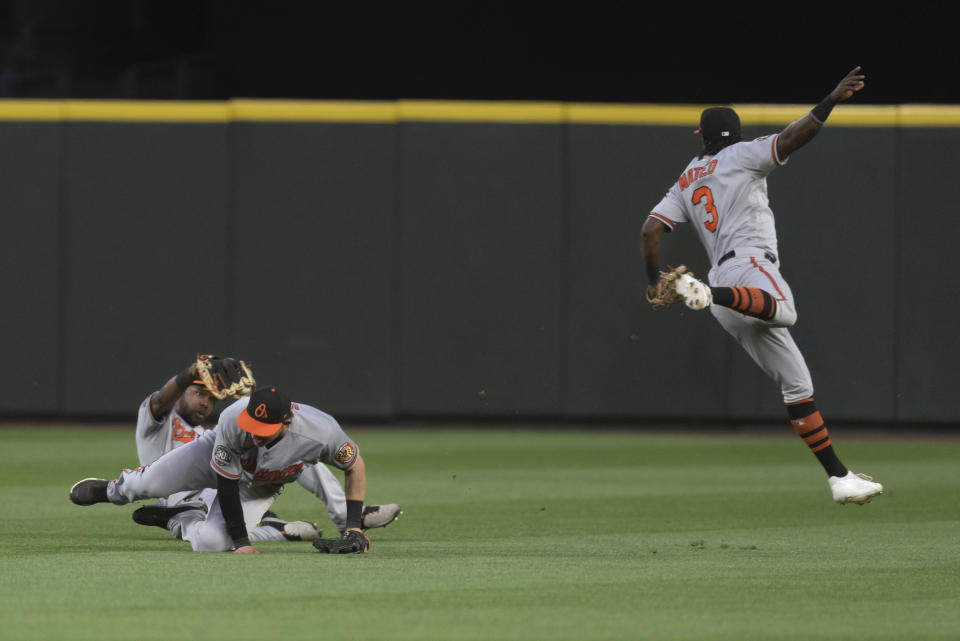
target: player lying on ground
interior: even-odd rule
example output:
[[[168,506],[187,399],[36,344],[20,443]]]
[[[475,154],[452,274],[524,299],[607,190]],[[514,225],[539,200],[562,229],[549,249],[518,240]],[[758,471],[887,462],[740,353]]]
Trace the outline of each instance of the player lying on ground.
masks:
[[[195,551],[235,551],[239,553],[255,553],[247,533],[260,522],[286,483],[299,481],[305,470],[315,464],[330,464],[344,470],[346,514],[342,538],[354,547],[350,551],[363,552],[370,546],[364,531],[363,503],[366,484],[365,466],[357,447],[332,417],[308,405],[291,403],[276,387],[266,387],[234,402],[222,411],[216,429],[206,431],[198,438],[166,454],[149,466],[125,470],[116,480],[85,479],[75,484],[70,491],[70,500],[80,505],[108,502],[120,505],[142,499],[166,497],[177,492],[217,488],[207,511],[180,507],[150,506],[176,537],[190,542]]]
[[[200,437],[205,430],[204,426],[214,410],[218,400],[206,386],[196,364],[206,357],[202,356],[141,402],[136,429],[136,443],[140,466],[150,465],[163,455]],[[342,488],[336,478],[324,464],[307,466],[297,481],[326,504],[329,516],[338,528],[343,529],[346,519],[346,499]],[[216,496],[215,489],[181,492],[157,500],[156,506],[181,508],[176,511],[158,509],[154,506],[146,506],[134,511],[131,518],[139,524],[167,527],[171,515],[189,508],[206,510]],[[316,524],[305,521],[285,521],[270,511],[260,526],[252,527],[248,534],[251,541],[290,540],[313,540],[321,536]],[[364,511],[364,523],[369,528],[384,526],[396,519],[401,510],[395,503],[378,506],[367,506]],[[247,367],[243,374],[250,379],[248,390],[255,384],[251,373]]]
[[[846,75],[825,99],[778,134],[742,142],[739,116],[731,108],[715,107],[703,110],[698,131],[703,137],[703,152],[691,161],[663,199],[653,209],[642,228],[644,258],[649,281],[646,298],[656,307],[683,300],[692,310],[709,307],[716,320],[733,336],[765,373],[779,385],[791,424],[825,468],[834,500],[842,504],[853,502],[861,505],[882,494],[883,486],[866,476],[848,471],[835,453],[826,427],[814,401],[814,388],[808,368],[788,329],[798,319],[793,294],[780,272],[774,216],[768,202],[766,176],[776,167],[786,164],[788,157],[815,137],[836,104],[848,99],[865,85],[858,66]],[[710,263],[709,286],[693,278],[680,267],[660,276],[660,250],[663,234],[683,222],[690,222],[706,251]]]

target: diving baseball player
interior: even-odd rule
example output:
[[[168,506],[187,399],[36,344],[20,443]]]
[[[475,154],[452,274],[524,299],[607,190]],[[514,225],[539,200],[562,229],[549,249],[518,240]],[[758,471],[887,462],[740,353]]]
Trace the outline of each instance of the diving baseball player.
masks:
[[[136,443],[140,466],[150,465],[163,455],[200,437],[205,430],[203,426],[214,410],[217,400],[205,386],[194,364],[169,380],[157,391],[148,396],[140,405],[136,430]],[[160,510],[153,506],[146,506],[134,511],[132,515],[133,520],[142,525],[165,525],[164,515],[192,509],[205,510],[216,496],[212,488],[200,491],[185,491],[157,499],[158,506],[178,509],[174,510]],[[272,514],[264,519],[263,525],[251,528],[250,537],[253,541],[287,540],[315,540],[319,535],[316,525],[305,521],[285,521]],[[315,478],[316,495],[327,504],[330,517],[336,523],[345,521],[345,497],[337,479],[325,466],[320,465],[310,472]]]
[[[703,137],[703,152],[691,161],[646,219],[642,230],[644,259],[650,284],[646,298],[656,306],[684,300],[693,310],[709,307],[716,320],[732,335],[764,372],[780,386],[787,413],[796,432],[811,449],[828,474],[828,482],[835,502],[864,504],[882,493],[883,487],[869,477],[849,471],[837,457],[822,417],[815,404],[813,383],[806,364],[789,331],[798,318],[793,292],[781,275],[774,216],[768,202],[766,176],[777,167],[786,164],[790,155],[806,144],[819,132],[835,104],[846,100],[865,86],[858,66],[848,73],[825,99],[778,134],[742,142],[739,116],[731,108],[715,107],[703,110],[697,132]],[[661,236],[688,221],[703,244],[712,267],[708,273],[709,286],[693,278],[681,267],[661,277],[659,269]]]
[[[86,505],[107,501],[120,505],[140,499],[165,497],[177,492],[216,487],[216,496],[205,513],[201,510],[167,511],[164,516],[174,536],[189,541],[195,551],[234,551],[238,553],[257,553],[250,543],[249,530],[259,523],[286,483],[299,481],[308,467],[317,464],[335,465],[345,473],[346,516],[343,526],[343,538],[358,543],[357,552],[365,552],[370,546],[363,530],[370,529],[366,518],[376,514],[381,506],[362,506],[366,490],[365,465],[357,446],[343,431],[334,418],[313,407],[292,402],[274,386],[260,388],[250,396],[241,398],[224,409],[214,430],[205,431],[201,437],[163,456],[151,465],[133,470],[126,469],[117,480],[85,479],[71,487],[70,498],[75,504]]]

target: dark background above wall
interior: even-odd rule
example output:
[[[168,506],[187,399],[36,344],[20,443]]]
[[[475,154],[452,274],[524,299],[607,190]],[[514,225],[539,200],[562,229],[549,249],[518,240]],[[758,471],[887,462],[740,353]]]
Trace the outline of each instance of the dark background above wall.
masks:
[[[1,0],[0,5],[0,96],[208,99],[255,97],[372,99],[423,98],[648,102],[752,102],[809,103],[819,101],[853,65],[862,65],[870,81],[862,103],[958,102],[958,88],[945,72],[952,64],[953,21],[929,11],[864,17],[862,11],[834,6],[737,14],[738,6],[695,5],[655,9],[642,2],[583,2],[570,5],[463,1],[441,8],[401,4],[346,6],[342,3],[280,0],[268,3],[239,3],[226,0]]]

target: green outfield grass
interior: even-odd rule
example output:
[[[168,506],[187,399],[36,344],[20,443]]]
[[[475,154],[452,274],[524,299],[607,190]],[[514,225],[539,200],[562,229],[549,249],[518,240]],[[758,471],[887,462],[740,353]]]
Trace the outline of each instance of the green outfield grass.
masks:
[[[373,548],[367,556],[323,557],[305,543],[259,544],[262,555],[198,554],[160,529],[137,526],[129,517],[135,506],[75,506],[67,500],[70,484],[86,476],[112,477],[137,461],[131,430],[109,429],[0,429],[0,640],[206,639],[549,640],[638,639],[665,640],[925,640],[960,639],[960,442],[887,441],[834,431],[836,448],[848,464],[886,484],[888,492],[867,507],[834,505],[824,475],[813,457],[796,437],[666,435],[600,431],[350,429],[367,462],[369,502],[401,502],[405,513],[398,523],[372,533]],[[316,520],[328,533],[333,528],[322,506],[298,486],[290,485],[274,507],[283,517]]]

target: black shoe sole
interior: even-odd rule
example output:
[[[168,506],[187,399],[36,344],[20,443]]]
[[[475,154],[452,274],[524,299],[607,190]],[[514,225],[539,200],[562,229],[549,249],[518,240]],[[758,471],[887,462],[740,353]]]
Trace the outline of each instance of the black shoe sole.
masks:
[[[98,503],[109,502],[106,493],[107,481],[103,479],[87,478],[76,483],[71,487],[69,495],[70,500],[78,505],[87,506]]]
[[[170,518],[179,513],[199,508],[193,505],[187,505],[171,507],[156,505],[150,505],[139,508],[132,513],[132,518],[137,524],[148,526],[154,526],[167,529]]]

